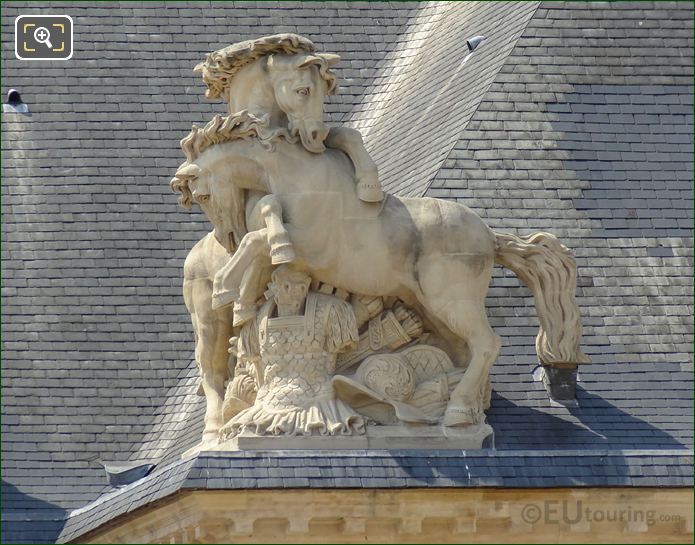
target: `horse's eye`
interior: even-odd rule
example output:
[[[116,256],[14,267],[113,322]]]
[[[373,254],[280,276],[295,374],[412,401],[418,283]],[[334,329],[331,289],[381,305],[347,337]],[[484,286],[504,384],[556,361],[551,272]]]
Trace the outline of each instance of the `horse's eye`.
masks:
[[[295,92],[301,96],[305,96],[305,97],[310,95],[310,89],[307,87],[303,87],[305,88],[300,88]]]

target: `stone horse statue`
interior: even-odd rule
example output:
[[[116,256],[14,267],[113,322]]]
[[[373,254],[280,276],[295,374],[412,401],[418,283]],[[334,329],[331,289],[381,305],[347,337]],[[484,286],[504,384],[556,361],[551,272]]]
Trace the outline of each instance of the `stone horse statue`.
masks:
[[[213,305],[213,284],[243,284],[251,298],[260,296],[275,263],[271,254],[292,245],[285,259],[317,280],[357,294],[397,297],[420,311],[428,327],[446,342],[449,356],[467,369],[452,393],[442,424],[450,426],[482,423],[489,402],[488,373],[500,350],[500,339],[489,326],[484,301],[495,262],[512,269],[533,292],[540,323],[536,346],[542,364],[587,362],[579,347],[581,328],[579,311],[575,301],[576,266],[570,252],[552,234],[540,233],[525,237],[492,232],[474,212],[458,202],[427,198],[400,198],[389,194],[382,201],[358,198],[365,172],[360,139],[339,137],[351,144],[323,147],[323,140],[330,144],[330,132],[317,123],[316,100],[299,100],[289,105],[276,95],[303,90],[297,96],[323,96],[330,90],[327,59],[309,62],[292,57],[307,54],[266,45],[234,65],[235,77],[252,71],[261,91],[252,92],[243,77],[233,83],[241,85],[239,93],[228,78],[220,89],[218,76],[207,83],[214,93],[223,89],[235,114],[215,118],[202,129],[195,128],[181,143],[187,158],[171,183],[185,207],[197,202],[213,225],[215,230],[196,245],[186,261],[184,294],[196,332],[196,359],[201,367],[207,406],[204,440],[213,438],[220,426],[224,382],[229,376],[227,341],[233,332],[233,313],[225,306]],[[282,125],[284,110],[292,111],[290,124]],[[273,67],[282,64],[283,78],[274,76]],[[313,81],[308,95],[304,95],[307,79]],[[246,104],[239,100],[246,85]],[[263,117],[250,113],[265,109]],[[303,82],[298,89],[291,83],[296,80]]]
[[[359,131],[345,127],[328,128],[323,121],[323,103],[325,96],[337,93],[337,79],[328,68],[340,60],[337,55],[315,53],[314,43],[296,34],[278,34],[235,44],[212,53],[194,69],[202,73],[208,98],[225,98],[229,113],[246,111],[261,118],[264,136],[276,132],[292,142],[298,140],[311,153],[322,153],[326,146],[341,150],[349,156],[355,166],[358,194],[362,200],[377,202],[383,198],[375,164],[365,149]],[[201,386],[207,402],[203,442],[215,442],[222,423],[222,406],[225,382],[230,378],[232,364],[227,351],[235,314],[224,305],[213,306],[213,279],[229,259],[228,248],[236,248],[246,232],[244,214],[233,217],[216,216],[215,230],[204,237],[193,247],[184,264],[184,300],[191,316],[195,334],[195,358],[201,371]],[[242,302],[237,307],[236,318],[248,318],[248,307],[255,299],[252,279],[259,283],[260,265],[249,265]],[[289,262],[295,257],[281,228],[276,223],[273,232],[278,239],[273,246],[275,253],[272,260],[274,264]],[[268,221],[277,216],[277,203],[271,196],[260,203],[256,211]],[[250,210],[255,207],[262,195],[249,196]],[[203,206],[205,197],[200,190],[195,201]],[[221,236],[230,236],[228,244],[217,243]],[[191,200],[182,203],[190,208]]]

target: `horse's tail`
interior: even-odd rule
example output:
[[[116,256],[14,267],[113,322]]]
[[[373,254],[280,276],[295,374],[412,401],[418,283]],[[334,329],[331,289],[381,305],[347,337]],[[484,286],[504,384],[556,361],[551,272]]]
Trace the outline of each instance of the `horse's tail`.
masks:
[[[572,363],[570,364],[589,363],[589,358],[582,353],[579,345],[582,331],[580,312],[575,299],[576,279],[576,263],[572,254],[554,235],[542,232],[523,237],[510,234],[495,232],[496,241],[495,262],[512,270],[531,291],[534,296],[540,327],[536,340],[536,350],[541,364]]]

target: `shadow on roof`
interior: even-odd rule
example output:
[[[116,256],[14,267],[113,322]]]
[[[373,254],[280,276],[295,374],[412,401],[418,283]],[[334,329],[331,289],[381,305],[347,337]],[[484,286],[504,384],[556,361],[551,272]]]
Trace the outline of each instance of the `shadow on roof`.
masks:
[[[689,448],[686,444],[662,430],[625,412],[601,397],[587,391],[578,385],[577,390],[578,407],[565,407],[552,405],[547,401],[537,408],[516,404],[493,391],[491,408],[488,412],[488,421],[495,431],[496,448],[505,450],[520,449],[669,449]]]
[[[1,485],[2,507],[1,543],[54,543],[65,523],[66,510],[55,505],[32,496],[21,491],[15,486],[2,479]]]

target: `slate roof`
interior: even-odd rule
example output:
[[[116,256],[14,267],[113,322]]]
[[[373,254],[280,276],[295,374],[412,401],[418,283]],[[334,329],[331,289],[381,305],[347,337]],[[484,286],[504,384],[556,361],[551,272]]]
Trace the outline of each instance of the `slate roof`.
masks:
[[[205,489],[213,489],[399,488],[527,487],[532,486],[557,487],[618,486],[673,487],[692,480],[693,452],[666,450],[604,451],[598,450],[570,451],[542,450],[522,451],[430,451],[425,458],[420,451],[287,451],[219,453],[209,452],[192,459],[178,461],[158,472],[129,485],[105,494],[97,501],[73,512],[59,536],[58,543],[64,543],[84,535],[109,521],[177,492]],[[552,470],[545,469],[548,459],[552,459]]]
[[[544,229],[557,235],[577,256],[579,286],[577,296],[584,323],[584,347],[595,364],[580,368],[579,410],[536,410],[548,402],[519,363],[534,364],[535,312],[532,299],[513,274],[498,267],[488,301],[493,327],[503,338],[503,352],[493,369],[499,402],[494,404],[489,418],[496,423],[498,446],[530,448],[547,440],[574,447],[596,442],[634,448],[656,448],[660,444],[692,444],[692,333],[693,117],[693,6],[685,3],[549,3],[540,5],[425,193],[429,196],[458,199],[474,209],[492,228],[526,234]],[[511,429],[525,433],[524,439],[509,439]]]
[[[49,2],[50,12],[71,14],[75,22],[75,56],[66,63],[17,61],[12,53],[15,15],[49,10],[9,1],[2,10],[2,90],[18,87],[33,116],[3,115],[2,222],[2,474],[3,542],[56,541],[67,513],[111,493],[85,512],[107,518],[118,515],[118,501],[135,501],[126,489],[113,494],[99,460],[157,462],[155,471],[141,482],[183,487],[212,457],[182,463],[179,456],[200,437],[203,406],[195,391],[198,373],[192,360],[192,329],[180,294],[182,259],[209,227],[200,213],[180,210],[167,182],[181,160],[178,139],[225,107],[203,99],[203,86],[191,68],[206,52],[246,38],[290,30],[310,37],[322,50],[340,53],[341,93],[327,104],[330,119],[360,127],[391,192],[458,199],[475,209],[493,228],[522,234],[543,229],[558,235],[577,254],[585,349],[595,363],[580,369],[577,408],[554,407],[533,375],[536,321],[532,298],[511,273],[497,268],[487,302],[493,328],[503,337],[503,351],[493,370],[493,401],[488,420],[495,430],[495,451],[474,454],[492,461],[502,486],[523,486],[504,479],[524,477],[528,486],[543,486],[567,473],[538,474],[547,467],[548,450],[562,452],[580,486],[602,451],[622,466],[661,467],[653,485],[692,485],[692,352],[693,11],[691,3],[339,3],[167,3],[166,7],[134,2],[106,6]],[[375,486],[387,461],[405,455],[412,467],[426,467],[417,454],[359,453],[349,459],[376,470],[360,477],[360,486]],[[639,475],[623,469],[601,482],[646,485]],[[465,39],[480,33],[488,37],[466,61]],[[318,455],[293,453],[286,468],[304,456],[303,467],[320,467]],[[60,538],[79,535],[84,515],[74,515]],[[241,454],[216,478],[233,479]],[[660,449],[667,453],[626,454],[624,449]],[[460,485],[447,474],[431,486]],[[288,470],[282,479],[310,478]]]
[[[407,196],[421,196],[478,106],[486,91],[537,8],[537,2],[433,2],[426,5],[412,18],[395,48],[380,62],[377,76],[372,81],[364,98],[346,118],[349,124],[360,130],[379,169],[382,184],[387,191]],[[469,55],[465,40],[475,35],[486,36],[485,45]]]

